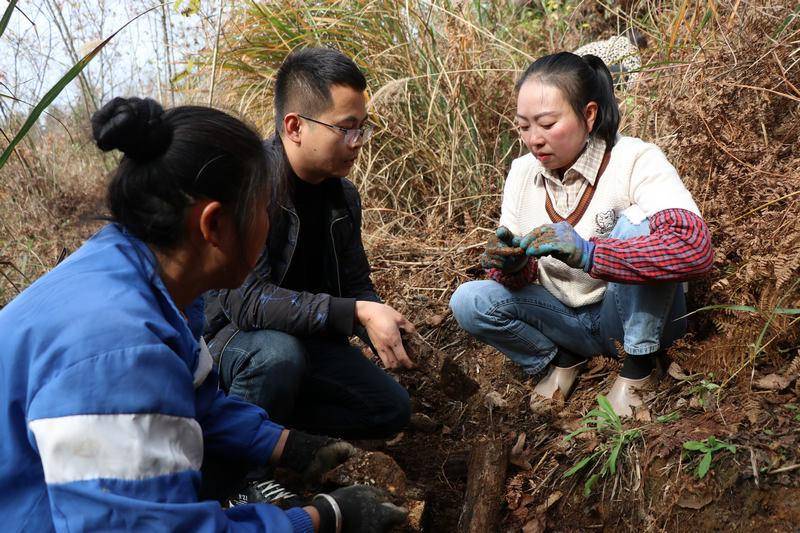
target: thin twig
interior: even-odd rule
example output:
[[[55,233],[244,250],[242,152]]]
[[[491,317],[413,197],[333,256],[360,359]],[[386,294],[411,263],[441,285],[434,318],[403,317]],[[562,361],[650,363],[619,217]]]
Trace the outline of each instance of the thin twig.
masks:
[[[212,70],[210,84],[208,105],[212,107],[216,80],[217,63],[218,55],[220,34],[221,34],[224,0],[220,0],[219,7],[219,11],[216,29],[215,43],[214,45],[212,61]]]
[[[793,465],[782,467],[768,472],[766,473],[771,475],[774,474],[782,473],[795,470],[800,468],[800,464],[795,464]]]

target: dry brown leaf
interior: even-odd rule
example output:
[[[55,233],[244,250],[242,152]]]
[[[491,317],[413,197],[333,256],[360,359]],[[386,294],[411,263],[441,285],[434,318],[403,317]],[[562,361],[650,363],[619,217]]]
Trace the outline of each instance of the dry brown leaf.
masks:
[[[745,414],[751,424],[755,425],[758,421],[761,413],[761,409],[755,407],[746,410]]]
[[[526,453],[524,449],[526,439],[526,435],[523,431],[518,437],[514,445],[511,450],[509,458],[510,463],[524,470],[531,470],[532,468],[530,461],[530,452]]]
[[[782,390],[788,387],[791,382],[789,378],[775,374],[769,374],[753,382],[755,387],[762,390]]]
[[[790,379],[793,379],[800,376],[800,349],[797,354],[782,373],[785,376]]]
[[[538,515],[542,515],[563,496],[561,491],[555,491],[550,494],[545,502],[536,507],[536,512]]]
[[[544,517],[536,516],[525,524],[522,529],[522,533],[543,533],[546,529],[546,523]]]
[[[673,362],[669,365],[667,372],[669,376],[676,380],[681,381],[688,380],[689,378],[683,371],[681,367],[677,363]]]
[[[713,498],[711,494],[704,495],[685,492],[679,499],[677,503],[680,507],[688,509],[698,510],[709,504]]]
[[[518,507],[511,513],[517,520],[521,522],[525,520],[528,516],[529,512],[528,506],[534,501],[534,497],[531,495],[524,495],[518,504]]]
[[[484,399],[484,403],[491,412],[494,408],[501,409],[507,407],[508,403],[502,396],[501,394],[495,391],[490,391],[492,392],[487,393]]]

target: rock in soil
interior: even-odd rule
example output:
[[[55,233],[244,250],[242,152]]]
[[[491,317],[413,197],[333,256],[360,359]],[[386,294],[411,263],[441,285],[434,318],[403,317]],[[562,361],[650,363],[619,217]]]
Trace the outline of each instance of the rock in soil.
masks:
[[[382,452],[364,452],[356,455],[341,465],[327,473],[324,478],[325,482],[340,486],[347,486],[355,484],[366,484],[378,487],[395,496],[403,496],[406,490],[407,481],[405,473],[392,458]]]
[[[412,429],[424,433],[433,433],[437,431],[439,427],[439,423],[423,413],[412,413],[410,419],[409,424]]]

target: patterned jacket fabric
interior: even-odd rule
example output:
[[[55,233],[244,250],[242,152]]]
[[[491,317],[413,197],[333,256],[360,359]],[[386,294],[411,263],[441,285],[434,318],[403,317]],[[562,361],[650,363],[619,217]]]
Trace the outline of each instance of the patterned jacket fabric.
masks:
[[[713,263],[713,253],[710,235],[707,226],[701,217],[685,209],[668,209],[658,212],[649,219],[650,235],[628,239],[592,239],[595,244],[594,260],[590,275],[608,281],[627,283],[645,283],[657,281],[684,281],[701,276],[711,268]]]
[[[597,56],[604,62],[611,72],[616,86],[630,90],[634,87],[638,79],[641,66],[641,58],[639,48],[626,36],[620,35],[604,40],[599,40],[577,48],[574,53],[581,56],[589,54]]]

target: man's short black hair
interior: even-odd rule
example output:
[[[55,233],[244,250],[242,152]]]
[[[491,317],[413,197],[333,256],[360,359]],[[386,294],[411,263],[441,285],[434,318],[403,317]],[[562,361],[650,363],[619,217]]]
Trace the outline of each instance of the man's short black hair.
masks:
[[[315,47],[298,49],[290,53],[278,69],[275,82],[274,101],[276,132],[283,133],[283,120],[286,114],[292,112],[300,113],[313,117],[326,110],[331,106],[331,85],[344,85],[363,92],[366,88],[366,80],[362,72],[352,60],[337,50],[330,48]]]

